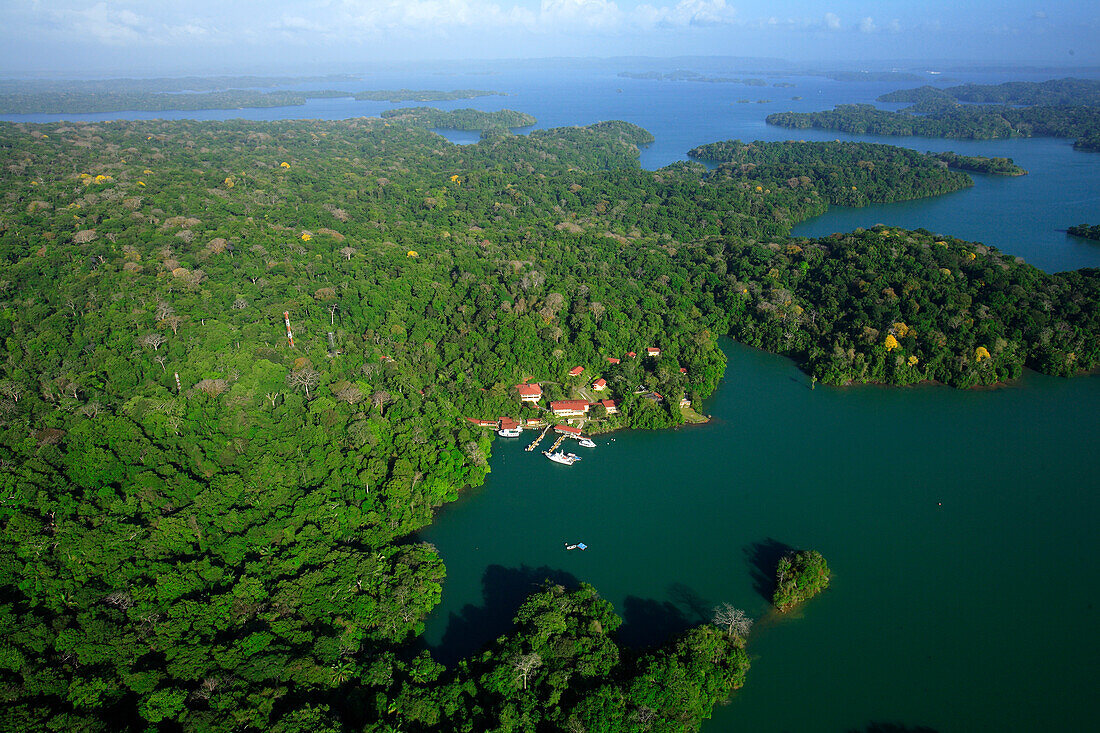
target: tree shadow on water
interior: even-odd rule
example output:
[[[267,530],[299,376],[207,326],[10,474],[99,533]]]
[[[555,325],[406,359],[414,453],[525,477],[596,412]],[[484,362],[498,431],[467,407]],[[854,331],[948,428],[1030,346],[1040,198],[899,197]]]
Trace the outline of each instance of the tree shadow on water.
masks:
[[[627,596],[622,609],[623,624],[617,632],[617,639],[628,647],[639,649],[659,645],[692,627],[709,620],[710,606],[697,592],[682,583],[673,583],[668,590],[669,600],[646,599],[635,596]]]
[[[451,612],[447,627],[439,646],[430,647],[433,658],[448,666],[452,666],[462,658],[470,656],[491,641],[510,631],[518,608],[529,595],[537,591],[548,581],[571,589],[579,587],[580,581],[569,573],[545,566],[536,568],[524,565],[517,568],[509,568],[499,565],[489,565],[482,579],[483,604],[479,607],[469,603],[458,613]]]
[[[773,538],[769,537],[763,540],[751,543],[743,549],[752,579],[754,588],[766,601],[771,602],[776,588],[775,575],[779,559],[796,549]]]

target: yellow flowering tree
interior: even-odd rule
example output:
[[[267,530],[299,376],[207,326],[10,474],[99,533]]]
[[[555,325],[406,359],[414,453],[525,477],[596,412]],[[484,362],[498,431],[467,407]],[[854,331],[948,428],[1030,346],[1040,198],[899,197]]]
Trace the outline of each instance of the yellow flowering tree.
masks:
[[[893,334],[888,334],[885,339],[884,344],[888,352],[893,350],[899,347],[899,343]]]
[[[990,359],[991,356],[988,350],[984,346],[980,346],[975,349],[975,358],[978,363],[986,359]]]

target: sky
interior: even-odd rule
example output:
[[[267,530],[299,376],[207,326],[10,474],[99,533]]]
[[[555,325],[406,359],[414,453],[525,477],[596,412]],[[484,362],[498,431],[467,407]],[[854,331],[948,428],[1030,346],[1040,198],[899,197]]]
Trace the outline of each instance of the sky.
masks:
[[[1100,64],[1100,3],[1096,0],[635,0],[139,0],[0,0],[0,76],[187,73],[280,73],[354,70],[372,64],[426,60],[575,57],[714,55],[782,58],[794,61],[858,64],[900,60],[939,60],[1079,66]]]

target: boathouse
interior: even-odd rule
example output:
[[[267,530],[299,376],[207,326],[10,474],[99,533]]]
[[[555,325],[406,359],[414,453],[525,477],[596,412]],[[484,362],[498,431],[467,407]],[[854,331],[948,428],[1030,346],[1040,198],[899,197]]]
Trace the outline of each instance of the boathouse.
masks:
[[[554,427],[555,432],[559,434],[577,437],[581,436],[582,430],[578,428],[562,424],[559,424]]]

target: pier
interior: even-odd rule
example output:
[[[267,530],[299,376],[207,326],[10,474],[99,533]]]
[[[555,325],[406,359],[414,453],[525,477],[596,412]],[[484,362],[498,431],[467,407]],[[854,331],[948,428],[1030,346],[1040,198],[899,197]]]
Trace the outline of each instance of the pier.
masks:
[[[542,432],[531,444],[527,446],[525,450],[529,452],[534,451],[546,435],[550,429],[550,425],[547,425]]]

